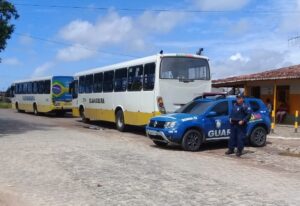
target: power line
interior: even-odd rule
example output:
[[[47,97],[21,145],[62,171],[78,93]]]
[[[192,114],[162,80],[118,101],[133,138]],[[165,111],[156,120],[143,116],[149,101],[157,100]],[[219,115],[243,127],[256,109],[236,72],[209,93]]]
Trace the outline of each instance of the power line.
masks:
[[[28,38],[35,39],[41,41],[48,42],[54,44],[66,46],[73,46],[74,44],[67,43],[54,40],[44,38],[36,36],[28,35],[29,34],[24,34],[16,32],[14,34],[18,35],[19,36],[30,37]],[[121,56],[135,58],[139,58],[138,56],[130,55],[122,53],[112,52],[104,51],[96,49],[92,49],[88,47],[80,45],[76,45],[76,46],[87,50],[92,51],[99,53],[107,54],[115,56]]]
[[[174,12],[195,13],[227,13],[238,12],[249,13],[266,14],[291,13],[296,13],[294,14],[300,13],[300,11],[292,10],[281,10],[283,11],[277,10],[242,10],[238,11],[228,10],[198,10],[178,9],[155,9],[135,8],[114,8],[112,9],[119,11],[134,12],[143,12],[147,11],[154,12]],[[16,6],[37,7],[55,8],[66,9],[71,9],[92,10],[101,10],[105,11],[110,10],[113,8],[110,7],[100,7],[78,6],[58,5],[51,5],[33,4],[15,3]]]

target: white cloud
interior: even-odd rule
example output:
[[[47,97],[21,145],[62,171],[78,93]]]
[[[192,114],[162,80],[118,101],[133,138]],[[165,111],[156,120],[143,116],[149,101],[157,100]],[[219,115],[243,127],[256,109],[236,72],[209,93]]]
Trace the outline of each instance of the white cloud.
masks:
[[[59,50],[57,54],[57,59],[64,61],[76,61],[94,56],[96,52],[96,51],[91,50],[87,49],[80,45],[75,45],[65,48]]]
[[[237,10],[242,8],[246,6],[250,1],[251,0],[194,0],[195,5],[200,9],[203,10],[213,11],[222,10],[230,11],[231,10]]]
[[[241,62],[246,63],[250,61],[250,58],[248,57],[241,56],[243,55],[241,53],[237,53],[235,54],[229,57],[231,58],[228,58],[232,61],[236,61],[234,62],[238,61]]]
[[[32,77],[38,77],[45,76],[47,74],[48,70],[52,68],[54,65],[55,64],[51,62],[47,62],[41,65],[36,68],[35,69],[32,75]]]
[[[81,45],[90,48],[104,50],[106,46],[116,47],[120,50],[125,48],[134,51],[145,49],[147,39],[152,35],[170,32],[173,29],[179,24],[183,22],[186,16],[182,13],[166,12],[160,12],[156,13],[150,12],[145,12],[136,18],[128,16],[120,16],[116,11],[110,11],[107,15],[99,19],[95,22],[91,22],[82,20],[76,20],[71,22],[60,30],[59,34],[61,38],[75,45]],[[75,61],[91,57],[93,53],[78,47],[74,46],[63,49],[58,52],[57,57],[62,60],[69,61]]]
[[[19,60],[20,59],[18,59],[14,57],[12,58],[3,58],[2,60],[2,64],[12,66],[18,66],[22,64]]]

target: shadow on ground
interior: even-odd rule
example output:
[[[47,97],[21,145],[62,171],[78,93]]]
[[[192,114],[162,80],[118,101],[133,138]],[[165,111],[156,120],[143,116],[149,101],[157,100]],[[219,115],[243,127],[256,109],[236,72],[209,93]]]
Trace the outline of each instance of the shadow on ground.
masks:
[[[115,123],[102,121],[89,121],[88,123],[84,123],[83,127],[93,129],[111,129],[116,130],[116,128]],[[142,135],[146,137],[145,127],[141,126],[126,126],[126,130],[125,131],[126,133],[130,133],[138,135]],[[81,119],[76,121],[82,123]]]
[[[31,122],[15,119],[0,118],[0,138],[8,135],[15,134],[20,134],[25,133],[28,131],[38,130],[42,130],[44,131],[53,126],[49,125],[34,123],[29,123]]]

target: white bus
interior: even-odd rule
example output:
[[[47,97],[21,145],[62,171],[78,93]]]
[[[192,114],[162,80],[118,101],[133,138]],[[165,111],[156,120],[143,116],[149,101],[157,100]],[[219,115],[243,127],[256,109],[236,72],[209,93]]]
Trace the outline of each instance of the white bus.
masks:
[[[12,107],[19,112],[33,112],[36,116],[40,113],[56,112],[58,114],[64,114],[67,110],[72,111],[72,96],[69,92],[69,85],[73,82],[74,78],[71,76],[49,76],[51,77],[38,78],[26,80],[18,81],[14,82],[11,87]]]
[[[71,86],[73,97],[73,116],[81,116],[83,121],[92,120],[101,120],[115,122],[118,130],[123,131],[126,125],[135,125],[139,126],[146,125],[151,117],[164,113],[173,112],[194,98],[201,95],[205,92],[211,92],[210,70],[207,58],[203,56],[187,54],[159,54],[151,56],[104,67],[77,73],[74,77],[74,81]]]

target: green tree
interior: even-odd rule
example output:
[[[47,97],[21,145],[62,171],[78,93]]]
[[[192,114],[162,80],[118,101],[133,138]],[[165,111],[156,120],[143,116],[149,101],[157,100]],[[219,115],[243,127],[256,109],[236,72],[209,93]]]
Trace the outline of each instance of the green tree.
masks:
[[[14,5],[6,0],[0,0],[0,52],[1,52],[6,48],[7,40],[11,38],[11,34],[13,33],[15,26],[10,22],[13,20],[19,18],[18,12],[17,11]],[[0,60],[1,62],[1,58]]]

